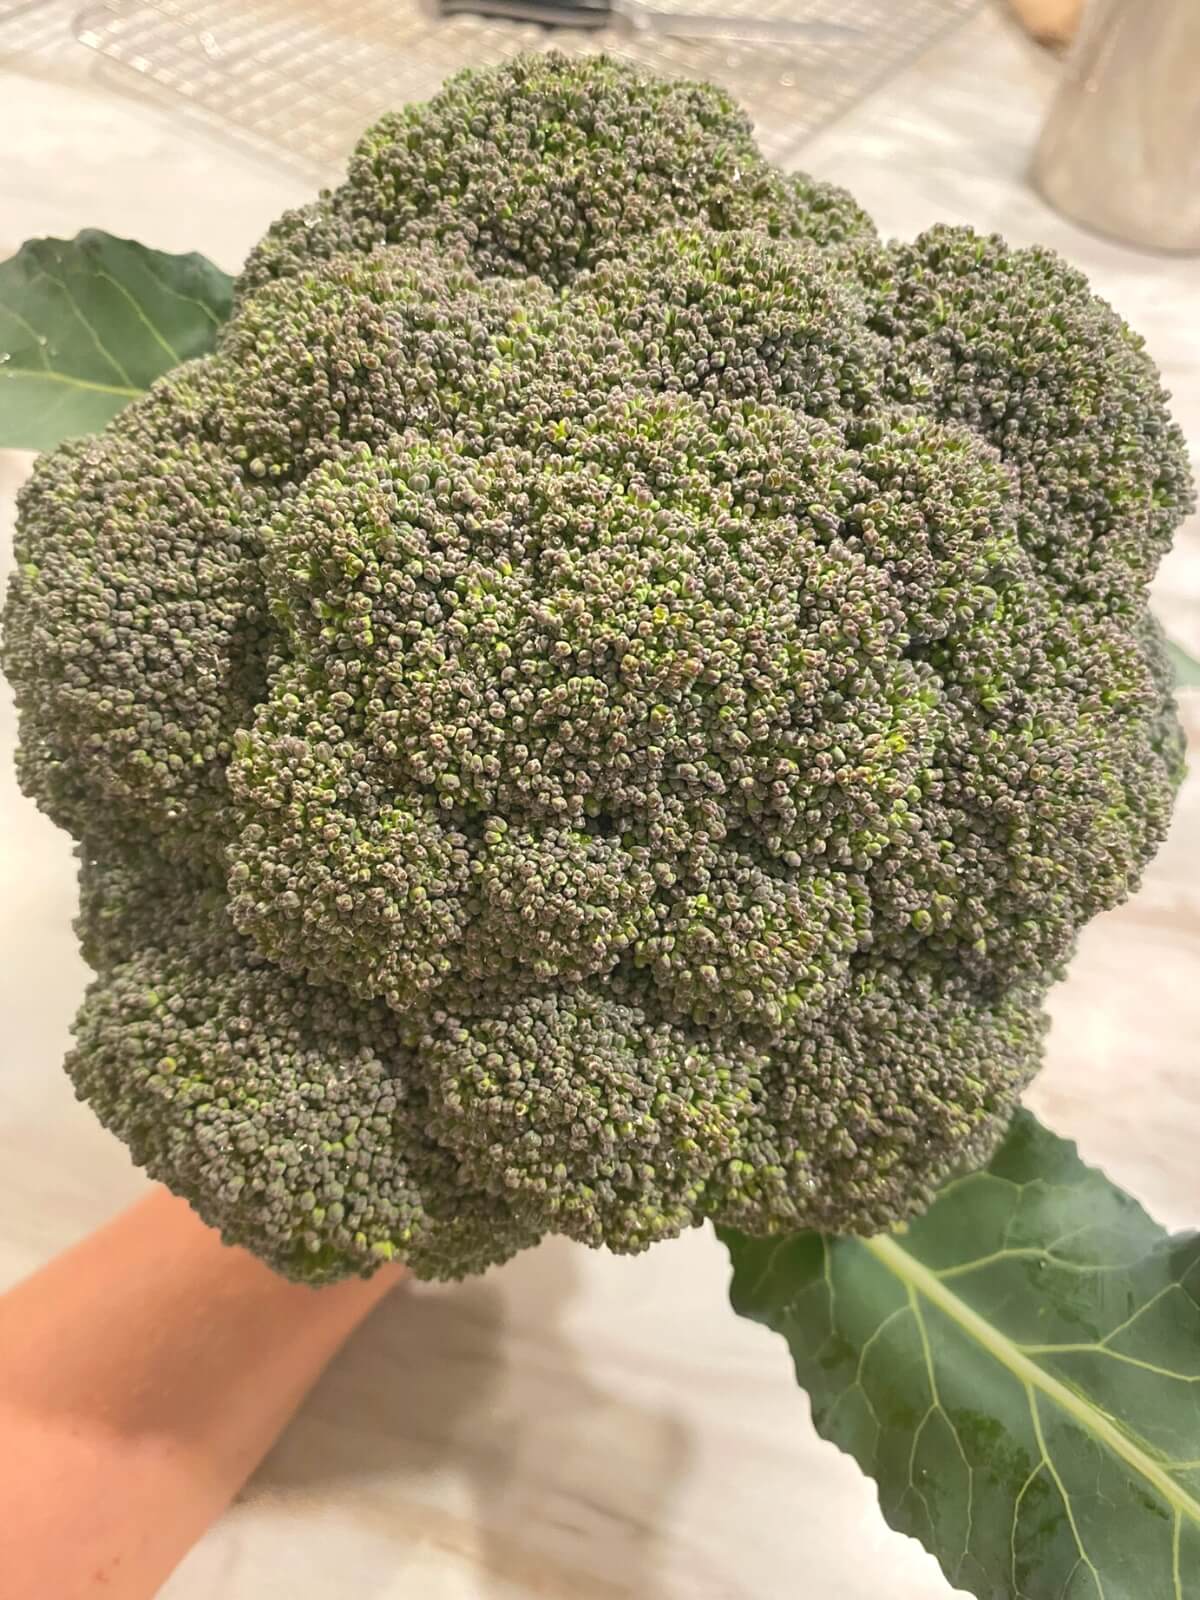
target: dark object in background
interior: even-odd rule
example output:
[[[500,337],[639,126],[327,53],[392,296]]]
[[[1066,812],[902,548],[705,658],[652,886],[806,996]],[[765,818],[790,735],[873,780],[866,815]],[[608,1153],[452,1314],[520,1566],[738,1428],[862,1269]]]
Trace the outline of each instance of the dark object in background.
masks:
[[[467,15],[539,24],[548,27],[578,29],[609,28],[618,32],[686,39],[706,38],[779,43],[806,42],[839,43],[860,33],[858,28],[842,24],[763,16],[661,10],[624,0],[430,0],[430,13],[442,18]]]

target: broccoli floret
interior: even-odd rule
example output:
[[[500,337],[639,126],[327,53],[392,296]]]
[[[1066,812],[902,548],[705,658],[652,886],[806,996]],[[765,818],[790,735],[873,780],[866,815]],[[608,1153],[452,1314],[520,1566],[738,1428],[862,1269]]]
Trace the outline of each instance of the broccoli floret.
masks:
[[[454,80],[434,102],[387,118],[363,138],[343,187],[275,225],[249,260],[216,354],[171,373],[99,436],[46,456],[23,495],[3,651],[22,717],[22,784],[80,842],[82,948],[96,972],[67,1065],[78,1091],[145,1165],[226,1234],[293,1276],[319,1282],[399,1257],[429,1278],[476,1272],[551,1233],[634,1251],[710,1217],[760,1234],[801,1227],[872,1232],[919,1211],[949,1171],[987,1158],[1040,1059],[1044,998],[1089,917],[1126,897],[1165,832],[1183,758],[1160,636],[1146,609],[1147,583],[1192,495],[1183,443],[1140,341],[1058,258],[954,228],[885,246],[847,195],[766,165],[743,118],[717,90],[549,54]]]
[[[415,1046],[435,1084],[431,1130],[440,1143],[459,1154],[464,1171],[547,1230],[629,1252],[677,1234],[703,1209],[706,1182],[735,1156],[757,1105],[756,1054],[739,1040],[656,1019],[642,1006],[622,1003],[589,986],[496,1003],[481,1017],[436,1011]]]
[[[186,367],[170,386],[130,406],[104,435],[68,443],[39,459],[19,498],[15,551],[19,565],[5,614],[3,663],[21,701],[19,776],[53,820],[79,837],[103,811],[118,831],[150,831],[185,862],[215,833],[228,802],[225,774],[234,736],[266,688],[269,640],[258,571],[261,521],[270,499],[221,449],[194,430],[181,402],[191,391]]]
[[[718,1221],[759,1234],[815,1227],[837,1232],[876,1233],[927,1204],[947,1169],[986,1162],[1025,1084],[1038,1066],[1046,1021],[1040,1004],[1041,988],[1014,986],[994,998],[946,970],[936,973],[865,953],[855,959],[850,983],[836,1005],[826,1009],[821,1027],[791,1030],[774,1045],[756,1097],[759,1115],[747,1124],[735,1160],[728,1162],[706,1192],[706,1208]]]
[[[1085,277],[1046,247],[1015,249],[996,236],[981,237],[968,228],[938,226],[908,245],[892,245],[869,268],[872,325],[888,335],[893,353],[887,393],[943,418],[961,420],[994,446],[1018,478],[1017,527],[1021,540],[1049,581],[1067,597],[1112,609],[1123,601],[1133,610],[1143,609],[1146,586],[1192,498],[1187,449],[1165,406],[1167,397],[1142,340],[1089,288]]]
[[[144,860],[132,895],[125,865],[89,870],[84,881],[83,918],[94,929],[90,953],[99,970],[75,1025],[76,1045],[67,1063],[78,1092],[128,1144],[135,1159],[185,1197],[233,1243],[245,1244],[283,1273],[311,1281],[371,1270],[398,1256],[423,1278],[453,1278],[480,1271],[535,1243],[540,1236],[502,1196],[472,1186],[456,1155],[422,1132],[430,1118],[427,1092],[413,1071],[401,1019],[381,1001],[349,1004],[335,988],[314,986],[281,971],[235,933],[218,899],[187,893],[169,873],[149,877]],[[144,901],[149,887],[157,908],[147,922]]]
[[[251,254],[241,275],[242,292],[272,278],[306,274],[316,260],[384,244],[427,242],[468,251],[485,274],[534,276],[556,286],[603,259],[624,254],[631,240],[667,224],[699,221],[722,232],[749,227],[830,245],[874,237],[875,229],[861,208],[842,189],[802,176],[785,177],[767,163],[755,145],[749,120],[724,92],[708,84],[655,78],[603,57],[573,61],[553,53],[520,57],[497,70],[461,72],[433,101],[386,116],[368,130],[353,153],[345,183],[306,208],[286,213]]]

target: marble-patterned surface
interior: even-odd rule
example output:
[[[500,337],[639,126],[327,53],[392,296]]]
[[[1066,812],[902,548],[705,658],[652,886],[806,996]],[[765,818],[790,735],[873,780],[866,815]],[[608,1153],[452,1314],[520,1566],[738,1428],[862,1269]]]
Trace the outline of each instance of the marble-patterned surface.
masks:
[[[871,1488],[850,1463],[813,1436],[781,1345],[727,1313],[723,1253],[706,1232],[623,1261],[554,1241],[468,1287],[398,1294],[333,1366],[236,1507],[199,1545],[163,1591],[173,1600],[759,1600],[798,1595],[845,1600],[933,1600],[952,1593],[928,1556],[881,1525]],[[1144,334],[1176,393],[1176,409],[1200,460],[1200,263],[1139,255],[1086,236],[1046,210],[1024,183],[1026,158],[1057,68],[988,10],[803,150],[806,166],[851,185],[889,232],[910,234],[940,216],[1051,244],[1079,263]],[[1200,1130],[1200,771],[1187,785],[1171,837],[1135,902],[1090,928],[1070,977],[1056,992],[1049,1064],[1028,1098],[1170,1225],[1195,1224],[1200,1204],[1195,1159]],[[18,796],[10,774],[12,709],[0,700],[0,1286],[17,1278],[132,1197],[143,1184],[121,1151],[74,1102],[57,1065],[85,974],[69,933],[74,893],[68,844]],[[25,72],[0,66],[0,254],[30,235],[101,225],[173,249],[198,247],[232,267],[272,213],[300,198],[296,180],[72,75]],[[1180,641],[1200,650],[1200,528],[1193,522],[1159,576],[1158,609]],[[0,454],[4,562],[12,499],[29,458]],[[1195,753],[1200,751],[1200,693],[1184,706]]]

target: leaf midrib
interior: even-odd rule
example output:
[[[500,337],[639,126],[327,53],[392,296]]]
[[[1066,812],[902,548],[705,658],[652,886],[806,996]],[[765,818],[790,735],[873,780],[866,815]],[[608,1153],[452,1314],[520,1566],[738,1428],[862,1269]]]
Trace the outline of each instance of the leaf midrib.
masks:
[[[888,1236],[859,1241],[887,1271],[942,1311],[990,1356],[1028,1387],[1040,1392],[1147,1481],[1178,1516],[1186,1516],[1200,1527],[1200,1503],[1184,1491],[1169,1474],[1102,1412],[1023,1352],[1019,1347],[943,1284],[935,1274]]]
[[[52,369],[6,366],[0,373],[0,380],[57,382],[84,391],[95,392],[122,397],[137,398],[146,393],[147,389],[106,383],[81,378]]]

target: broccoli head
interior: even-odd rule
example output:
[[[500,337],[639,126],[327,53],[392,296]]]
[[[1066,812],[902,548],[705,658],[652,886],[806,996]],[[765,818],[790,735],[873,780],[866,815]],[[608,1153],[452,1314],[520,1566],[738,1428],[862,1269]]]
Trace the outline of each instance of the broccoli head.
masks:
[[[79,842],[82,946],[95,971],[67,1066],[79,1093],[152,1174],[281,1271],[316,1282],[402,1258],[422,1277],[473,1273],[552,1232],[628,1252],[711,1217],[756,1233],[803,1227],[872,1232],[916,1212],[953,1167],[987,1158],[1040,1057],[1044,997],[1086,920],[1126,896],[1166,830],[1182,749],[1146,586],[1191,498],[1184,446],[1142,342],[1054,255],[947,227],[889,246],[843,192],[771,169],[738,111],[716,90],[551,54],[460,79],[367,132],[339,189],[275,224],[249,259],[216,353],[176,369],[107,428],[41,458],[22,496],[2,656],[20,705],[23,786]]]

